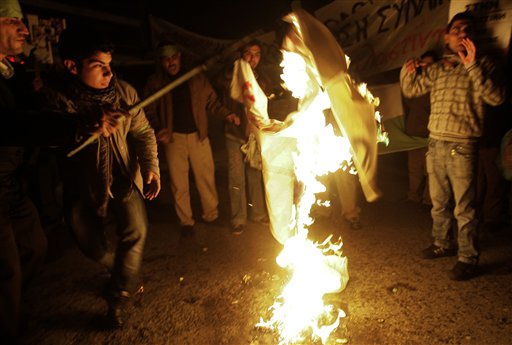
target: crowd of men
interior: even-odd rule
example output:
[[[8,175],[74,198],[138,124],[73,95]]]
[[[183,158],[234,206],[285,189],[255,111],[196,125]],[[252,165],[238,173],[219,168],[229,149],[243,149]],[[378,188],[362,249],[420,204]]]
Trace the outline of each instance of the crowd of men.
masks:
[[[23,289],[44,262],[47,240],[36,208],[24,189],[23,176],[25,149],[28,145],[53,146],[62,182],[63,213],[66,224],[83,254],[102,265],[109,276],[103,295],[108,304],[107,320],[112,327],[121,327],[126,321],[126,305],[132,296],[142,290],[139,275],[148,225],[145,201],[155,199],[160,192],[160,172],[157,146],[161,144],[165,155],[175,209],[184,237],[193,235],[195,221],[191,207],[189,172],[191,168],[200,197],[202,222],[215,223],[219,216],[219,203],[208,123],[210,115],[225,121],[231,230],[234,235],[242,234],[247,221],[268,223],[262,172],[247,162],[241,148],[252,134],[244,108],[230,97],[232,70],[229,65],[212,84],[204,74],[199,73],[143,109],[134,107],[140,100],[134,87],[117,77],[111,68],[113,45],[96,32],[81,29],[65,31],[58,44],[62,66],[35,87],[19,83],[14,69],[7,57],[21,54],[28,32],[17,0],[0,1],[0,104],[3,124],[0,135],[0,343],[14,343],[18,333]],[[427,65],[424,60],[410,59],[399,74],[404,97],[429,96],[428,125],[429,147],[416,158],[420,165],[425,154],[433,222],[433,244],[421,253],[426,260],[455,255],[459,258],[449,277],[457,281],[474,277],[478,263],[476,191],[479,144],[488,107],[501,105],[507,97],[496,67],[488,58],[480,57],[473,39],[474,19],[468,12],[455,15],[448,25],[445,37],[445,56]],[[188,70],[181,48],[170,41],[157,46],[157,70],[148,80],[142,95],[147,96],[181,77]],[[262,90],[270,98],[276,89],[271,80],[258,69],[263,48],[257,40],[242,46],[240,57],[249,63]],[[343,214],[353,229],[361,228],[355,188],[357,180],[348,183],[337,180]],[[96,140],[71,158],[65,154],[92,135]],[[118,237],[117,248],[111,249],[105,234],[112,228]],[[453,216],[457,220],[458,236],[453,244],[450,235]],[[414,195],[422,201],[421,193]]]

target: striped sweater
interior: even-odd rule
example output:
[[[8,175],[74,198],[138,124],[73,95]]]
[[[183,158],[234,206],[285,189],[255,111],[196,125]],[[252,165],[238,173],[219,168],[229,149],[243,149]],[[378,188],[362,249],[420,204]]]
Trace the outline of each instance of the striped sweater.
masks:
[[[442,60],[425,68],[422,74],[416,72],[408,73],[404,64],[400,73],[400,82],[403,94],[407,97],[415,97],[430,93],[431,111],[428,126],[430,137],[439,140],[459,142],[475,142],[482,134],[484,114],[486,105],[496,106],[504,102],[505,96],[505,90],[503,85],[496,81],[496,67],[488,58],[482,58],[466,68],[462,63],[452,64]]]

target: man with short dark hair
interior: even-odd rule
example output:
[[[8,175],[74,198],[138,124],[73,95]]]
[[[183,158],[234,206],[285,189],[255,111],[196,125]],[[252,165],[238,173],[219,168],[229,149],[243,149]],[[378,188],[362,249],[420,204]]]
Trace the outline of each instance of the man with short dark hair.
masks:
[[[122,116],[121,124],[116,131],[98,136],[94,142],[70,158],[63,157],[61,167],[64,195],[65,214],[79,247],[85,255],[103,265],[112,274],[104,292],[109,306],[108,316],[112,326],[122,326],[126,319],[124,314],[128,300],[140,287],[139,276],[143,252],[148,226],[144,198],[152,200],[159,194],[160,182],[156,139],[142,109],[130,113],[129,108],[140,101],[132,85],[116,78],[111,68],[113,47],[101,34],[87,27],[64,30],[59,42],[59,49],[65,71],[47,81],[41,91],[47,108],[76,115],[80,113],[96,119],[104,109],[112,109]],[[111,225],[115,226],[118,242],[114,256],[109,247],[105,232]]]
[[[193,234],[194,221],[190,198],[189,169],[193,172],[202,207],[202,219],[207,223],[212,223],[219,217],[218,206],[218,197],[215,182],[213,157],[208,134],[208,116],[215,115],[229,122],[239,123],[238,117],[220,103],[214,90],[205,75],[200,73],[178,86],[155,102],[146,107],[146,112],[157,134],[158,140],[164,144],[171,185],[171,191],[174,199],[176,212],[182,228],[182,235],[188,236]],[[150,95],[183,75],[186,70],[182,64],[181,50],[177,45],[165,44],[158,48],[157,72],[149,77],[145,89],[145,96]]]
[[[409,59],[401,70],[400,79],[402,90],[406,97],[420,96],[430,92],[431,110],[428,126],[430,132],[427,159],[427,166],[432,203],[433,233],[434,243],[422,252],[423,259],[431,259],[458,254],[458,261],[448,276],[454,280],[465,280],[475,277],[479,254],[475,241],[477,225],[474,206],[475,198],[476,169],[479,137],[481,136],[486,105],[499,105],[504,101],[505,93],[504,87],[497,81],[496,66],[486,57],[477,57],[477,48],[472,39],[475,28],[473,16],[468,12],[461,12],[454,16],[447,27],[445,37],[445,55],[443,59],[423,69],[422,74],[418,73],[418,68],[426,65],[418,59]],[[458,252],[453,248],[449,235],[453,215],[456,219],[458,227]],[[455,204],[452,210],[452,198]]]
[[[223,74],[217,81],[223,104],[237,114],[240,119],[240,124],[226,123],[224,130],[228,160],[228,184],[230,200],[231,220],[231,232],[235,235],[242,234],[248,218],[257,223],[268,223],[268,216],[266,211],[262,171],[247,162],[241,147],[248,142],[250,134],[250,128],[243,104],[239,103],[231,97],[231,85],[233,70],[233,65],[229,64]],[[271,84],[264,74],[258,72],[258,67],[261,60],[262,46],[258,40],[252,40],[243,46],[239,51],[240,57],[249,63],[260,86],[268,98]]]

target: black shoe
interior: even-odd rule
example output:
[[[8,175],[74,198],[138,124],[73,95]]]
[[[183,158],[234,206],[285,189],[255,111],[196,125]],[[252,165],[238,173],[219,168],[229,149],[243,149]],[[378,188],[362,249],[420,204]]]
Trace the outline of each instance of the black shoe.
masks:
[[[476,276],[477,266],[476,264],[471,264],[458,261],[449,273],[449,278],[452,280],[458,281],[462,281],[470,279]]]
[[[439,247],[433,244],[431,246],[427,248],[422,251],[421,256],[424,259],[434,259],[444,257],[456,256],[456,250],[452,248],[444,249],[446,248]]]
[[[232,227],[231,232],[234,235],[238,235],[242,234],[244,229],[244,225],[243,224],[239,224]]]
[[[126,291],[120,291],[114,294],[116,295],[110,297],[107,302],[108,302],[107,323],[110,328],[119,328],[123,327],[126,321],[126,311],[128,304],[130,293]]]
[[[192,225],[182,225],[181,228],[181,237],[193,237],[195,232],[194,231],[194,226]]]

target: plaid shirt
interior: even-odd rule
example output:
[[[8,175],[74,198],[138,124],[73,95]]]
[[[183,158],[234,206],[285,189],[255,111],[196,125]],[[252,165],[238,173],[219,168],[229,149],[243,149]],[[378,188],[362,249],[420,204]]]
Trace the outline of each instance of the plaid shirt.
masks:
[[[453,64],[444,59],[425,68],[421,74],[414,72],[408,74],[404,65],[400,73],[400,81],[403,94],[407,97],[417,97],[430,92],[431,112],[428,125],[430,137],[439,140],[462,142],[475,142],[482,134],[485,105],[495,106],[504,102],[505,92],[503,85],[495,81],[495,65],[486,58],[482,58],[466,68],[460,61]]]

